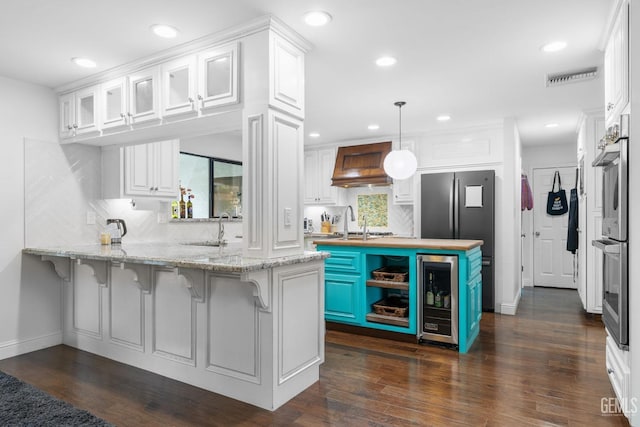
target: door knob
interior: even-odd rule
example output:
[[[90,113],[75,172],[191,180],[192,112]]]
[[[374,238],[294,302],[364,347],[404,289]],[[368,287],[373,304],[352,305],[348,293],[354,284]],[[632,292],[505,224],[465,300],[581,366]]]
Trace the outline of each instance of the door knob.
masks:
[[[535,232],[535,236],[538,237],[540,236],[540,232]]]

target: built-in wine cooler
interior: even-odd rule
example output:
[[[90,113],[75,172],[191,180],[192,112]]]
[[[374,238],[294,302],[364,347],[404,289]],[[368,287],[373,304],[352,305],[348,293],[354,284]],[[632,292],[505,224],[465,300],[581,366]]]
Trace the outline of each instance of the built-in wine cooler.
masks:
[[[433,341],[457,345],[458,339],[458,257],[454,255],[425,255],[417,255],[418,291],[418,333],[418,341]]]

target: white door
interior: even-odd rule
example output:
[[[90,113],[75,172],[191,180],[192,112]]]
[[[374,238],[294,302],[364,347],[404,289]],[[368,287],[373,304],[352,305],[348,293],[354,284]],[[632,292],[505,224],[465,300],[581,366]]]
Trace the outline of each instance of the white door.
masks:
[[[568,204],[570,199],[570,190],[575,186],[575,167],[563,167],[561,168],[549,168],[534,169],[534,177],[532,191],[534,195],[534,241],[534,286],[546,286],[564,288],[576,288],[573,278],[573,254],[566,249],[568,226],[568,214],[553,216],[546,214],[547,193],[551,191],[555,170],[560,172],[563,189],[566,193]]]

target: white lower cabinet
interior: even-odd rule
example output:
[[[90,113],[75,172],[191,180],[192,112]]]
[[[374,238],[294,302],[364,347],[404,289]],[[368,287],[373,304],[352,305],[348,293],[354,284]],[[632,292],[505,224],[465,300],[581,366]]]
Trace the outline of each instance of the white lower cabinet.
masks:
[[[64,297],[64,344],[168,377],[269,410],[275,410],[319,379],[319,366],[324,360],[324,265],[322,260],[240,273],[102,260],[43,257],[46,261],[53,261],[60,278],[65,278]]]
[[[179,177],[178,173],[179,151],[179,140],[168,140],[158,142],[120,147],[103,147],[102,152],[103,180],[103,198],[123,198],[139,196],[162,199],[175,199],[178,195]]]
[[[625,416],[629,417],[631,407],[629,355],[628,351],[620,350],[611,336],[607,333],[606,342],[606,369],[620,407],[623,411]]]

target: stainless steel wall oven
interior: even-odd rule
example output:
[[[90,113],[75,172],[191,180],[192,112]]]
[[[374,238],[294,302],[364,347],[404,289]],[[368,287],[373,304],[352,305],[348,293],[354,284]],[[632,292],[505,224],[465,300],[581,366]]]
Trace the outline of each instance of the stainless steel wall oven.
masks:
[[[602,232],[603,238],[593,242],[594,246],[603,251],[603,321],[608,331],[621,349],[628,349],[629,344],[628,317],[629,308],[628,303],[628,211],[628,166],[627,162],[628,146],[628,141],[626,137],[617,138],[616,142],[605,145],[592,165],[603,167],[603,212]]]

